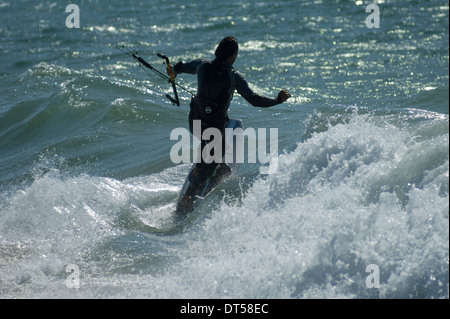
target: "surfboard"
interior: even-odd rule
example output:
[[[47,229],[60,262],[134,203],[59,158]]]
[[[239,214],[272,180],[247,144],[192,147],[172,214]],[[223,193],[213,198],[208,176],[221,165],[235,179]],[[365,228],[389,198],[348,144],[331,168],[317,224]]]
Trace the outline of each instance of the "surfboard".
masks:
[[[193,211],[195,208],[217,185],[233,176],[237,175],[242,158],[243,146],[243,122],[239,119],[229,119],[227,125],[225,132],[225,152],[222,158],[222,162],[215,165],[199,165],[196,163],[193,164],[186,179],[177,202],[176,213],[180,215],[185,215]]]

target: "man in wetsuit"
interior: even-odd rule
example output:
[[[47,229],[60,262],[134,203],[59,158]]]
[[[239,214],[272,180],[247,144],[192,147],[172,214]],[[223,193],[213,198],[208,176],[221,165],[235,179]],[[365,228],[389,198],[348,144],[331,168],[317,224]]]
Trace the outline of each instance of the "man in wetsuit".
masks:
[[[232,67],[236,59],[238,52],[238,41],[233,37],[230,36],[223,39],[219,44],[215,52],[215,59],[212,61],[204,59],[197,59],[187,63],[183,62],[177,63],[172,69],[172,71],[168,70],[169,75],[176,77],[177,74],[184,73],[197,74],[198,82],[198,87],[197,94],[192,100],[190,106],[189,120],[191,133],[193,133],[193,120],[201,120],[201,134],[206,129],[210,127],[217,128],[223,133],[229,118],[227,112],[235,90],[248,101],[251,105],[259,107],[270,107],[285,102],[290,96],[289,92],[285,90],[280,91],[277,98],[270,98],[259,95],[252,91],[243,76]],[[208,141],[202,141],[201,150],[206,145]]]
[[[222,154],[224,154],[225,144],[225,129],[229,118],[227,112],[235,90],[248,101],[251,105],[261,107],[270,107],[285,102],[290,96],[289,92],[285,90],[280,91],[277,98],[270,98],[259,95],[252,91],[246,81],[241,74],[234,70],[232,66],[236,59],[238,52],[238,41],[233,37],[230,36],[223,39],[219,44],[215,52],[215,59],[212,61],[204,59],[197,59],[190,62],[179,62],[171,69],[167,70],[168,74],[174,78],[180,73],[197,74],[198,82],[198,87],[197,94],[192,100],[190,105],[189,124],[191,133],[194,134],[193,125],[194,120],[201,120],[201,135],[208,128],[216,128],[220,130],[222,134]],[[207,164],[202,157],[201,161],[189,175],[190,184],[194,186],[187,191],[181,202],[181,207],[176,210],[184,214],[190,211],[195,195],[196,190],[203,187],[202,182],[211,175],[219,164],[214,162]],[[203,152],[203,149],[211,140],[203,140],[200,135],[201,145],[200,156]],[[222,165],[220,168],[227,168]],[[225,172],[219,174],[225,175]]]

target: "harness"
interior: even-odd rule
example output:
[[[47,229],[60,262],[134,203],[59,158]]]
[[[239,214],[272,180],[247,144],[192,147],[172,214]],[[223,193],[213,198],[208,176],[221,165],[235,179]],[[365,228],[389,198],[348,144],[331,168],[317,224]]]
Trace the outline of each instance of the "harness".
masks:
[[[199,85],[198,94],[192,98],[190,106],[193,119],[200,119],[205,127],[212,127],[223,128],[228,119],[227,111],[235,89],[235,79],[233,75],[231,66],[227,65],[215,65],[212,63],[205,63],[200,69],[198,74],[199,80]]]

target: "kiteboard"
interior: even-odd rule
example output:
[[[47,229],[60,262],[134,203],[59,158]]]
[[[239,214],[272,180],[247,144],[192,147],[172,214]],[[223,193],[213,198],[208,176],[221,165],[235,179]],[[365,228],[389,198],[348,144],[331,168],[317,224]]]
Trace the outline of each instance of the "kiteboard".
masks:
[[[215,165],[205,165],[194,163],[191,168],[184,184],[177,202],[176,212],[180,215],[185,215],[193,211],[204,198],[216,187],[222,182],[232,177],[237,175],[242,158],[243,146],[243,122],[239,119],[229,119],[227,125],[225,132],[225,151],[222,158],[222,162]]]

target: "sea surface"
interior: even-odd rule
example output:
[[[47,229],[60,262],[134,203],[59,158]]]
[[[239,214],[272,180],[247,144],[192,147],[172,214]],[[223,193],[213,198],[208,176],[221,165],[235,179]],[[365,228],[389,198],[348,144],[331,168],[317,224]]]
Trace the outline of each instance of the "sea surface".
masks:
[[[58,1],[0,0],[0,298],[275,298],[286,299],[319,298],[449,298],[449,4],[443,0],[420,1],[378,0],[379,28],[367,28],[376,22],[365,9],[372,1],[229,0],[161,1],[86,0]],[[260,174],[263,163],[243,163],[237,177],[222,184],[186,219],[177,218],[173,210],[191,164],[171,162],[170,151],[177,141],[169,138],[174,128],[188,128],[189,94],[179,89],[181,107],[174,106],[164,96],[173,92],[169,84],[116,48],[119,43],[140,55],[163,73],[166,67],[156,53],[166,54],[173,62],[212,57],[219,41],[230,34],[237,38],[241,47],[235,65],[257,93],[273,97],[283,88],[293,95],[286,103],[268,109],[254,108],[236,93],[229,110],[230,117],[242,119],[245,128],[278,128],[278,165],[275,174]],[[176,82],[195,92],[196,76],[181,73]],[[70,2],[79,6],[79,28],[67,28],[76,22],[75,11],[65,12]]]

